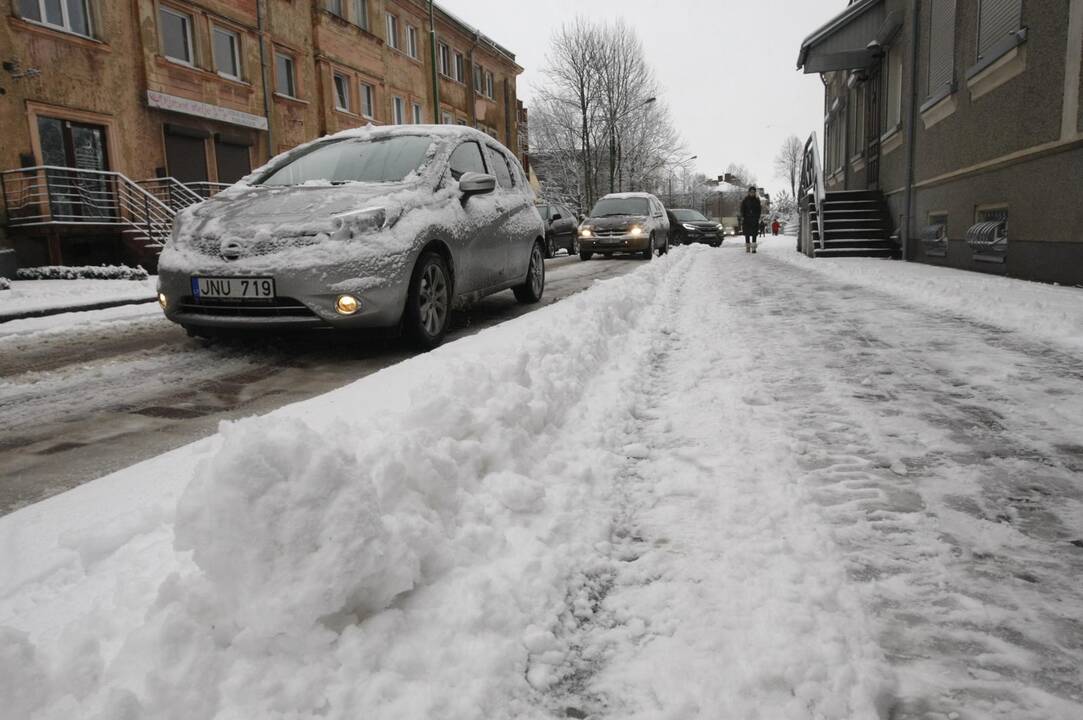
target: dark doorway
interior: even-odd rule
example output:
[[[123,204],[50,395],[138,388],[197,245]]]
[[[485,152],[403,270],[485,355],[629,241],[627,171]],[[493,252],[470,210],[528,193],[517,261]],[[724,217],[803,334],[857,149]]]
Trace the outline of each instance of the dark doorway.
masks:
[[[882,70],[883,66],[882,62],[877,62],[868,70],[869,74],[866,90],[866,111],[865,126],[867,167],[866,180],[866,189],[873,190],[880,190],[879,175],[881,154],[882,116],[883,74]]]
[[[205,131],[166,125],[165,130],[165,143],[167,167],[168,174],[183,183],[204,183],[208,181],[208,175],[205,139],[210,135]]]
[[[242,144],[217,136],[215,142],[215,151],[217,167],[218,182],[232,184],[251,172],[250,152],[248,144]]]

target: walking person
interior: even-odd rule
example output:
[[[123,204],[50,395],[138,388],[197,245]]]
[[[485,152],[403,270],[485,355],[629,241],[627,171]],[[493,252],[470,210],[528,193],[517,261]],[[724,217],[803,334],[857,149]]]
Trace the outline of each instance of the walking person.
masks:
[[[772,223],[771,227],[773,236],[778,236],[781,228],[780,223],[776,218]]]
[[[741,204],[741,213],[746,243],[746,252],[756,253],[762,207],[755,186],[751,186]]]

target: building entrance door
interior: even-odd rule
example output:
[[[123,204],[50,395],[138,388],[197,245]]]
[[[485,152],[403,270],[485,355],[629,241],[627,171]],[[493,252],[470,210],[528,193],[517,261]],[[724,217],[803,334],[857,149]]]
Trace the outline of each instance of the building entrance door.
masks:
[[[867,167],[866,180],[867,190],[880,190],[879,174],[881,156],[882,114],[882,101],[883,91],[882,72],[883,64],[877,61],[869,70],[869,77],[866,90],[866,106],[865,127]]]
[[[38,133],[43,164],[55,168],[46,171],[52,216],[55,221],[86,221],[93,218],[107,221],[116,215],[114,196],[107,176],[94,173],[108,171],[106,129],[102,126],[43,116],[38,116]],[[91,172],[70,172],[58,168],[69,168]]]
[[[182,183],[205,183],[209,180],[206,147],[206,139],[209,134],[204,131],[167,125],[165,132],[165,140],[166,158],[168,174]]]

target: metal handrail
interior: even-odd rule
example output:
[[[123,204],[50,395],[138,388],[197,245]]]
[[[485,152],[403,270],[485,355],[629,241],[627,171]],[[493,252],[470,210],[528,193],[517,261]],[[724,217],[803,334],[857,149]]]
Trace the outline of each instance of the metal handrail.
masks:
[[[121,173],[50,165],[43,165],[0,172],[0,182],[9,226],[76,225],[111,225],[126,226],[142,235],[148,246],[162,247],[171,234],[175,211],[142,186]]]
[[[200,201],[211,197],[223,190],[231,186],[229,183],[222,183],[205,181],[185,183],[186,187],[199,197]]]
[[[810,199],[817,209],[819,244],[820,250],[825,247],[823,206],[826,198],[825,182],[820,157],[816,133],[812,132],[804,147],[799,196]]]
[[[173,177],[154,178],[136,181],[141,186],[153,195],[157,197],[166,205],[176,213],[185,208],[203,201],[205,198],[199,195],[188,186]]]

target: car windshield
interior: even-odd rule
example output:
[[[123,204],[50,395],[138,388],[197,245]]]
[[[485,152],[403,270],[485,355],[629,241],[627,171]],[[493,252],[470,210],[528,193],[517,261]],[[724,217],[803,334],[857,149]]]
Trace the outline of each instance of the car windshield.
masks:
[[[400,182],[423,165],[433,141],[430,137],[418,135],[402,135],[374,140],[349,139],[330,142],[318,145],[261,178],[254,184],[269,186],[292,186],[312,182],[338,184],[350,182],[379,183]]]
[[[539,206],[538,209],[544,221],[548,221],[550,217],[550,210],[549,206]]]
[[[698,212],[693,210],[683,209],[672,210],[673,215],[681,222],[707,222],[708,220],[705,216]]]
[[[624,216],[645,216],[650,214],[648,201],[644,198],[603,198],[597,202],[591,213],[591,217]]]

